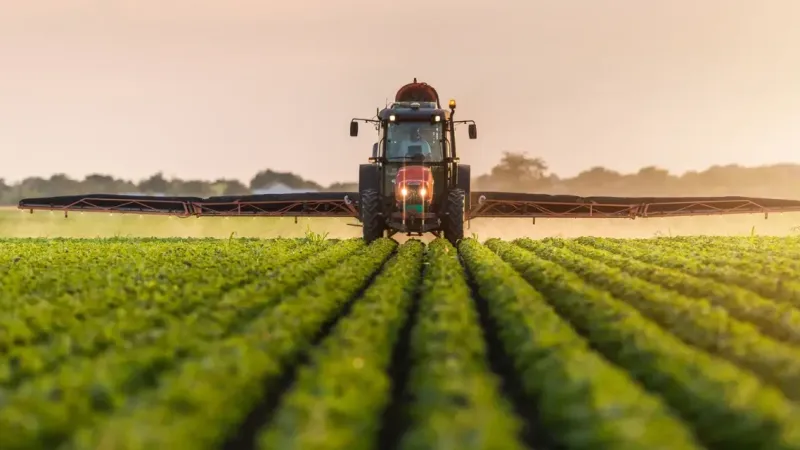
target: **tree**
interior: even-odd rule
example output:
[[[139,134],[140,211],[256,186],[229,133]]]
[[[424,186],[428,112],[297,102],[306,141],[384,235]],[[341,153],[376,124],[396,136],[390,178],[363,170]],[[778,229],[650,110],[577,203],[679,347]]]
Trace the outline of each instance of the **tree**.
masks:
[[[623,175],[615,171],[603,167],[597,166],[588,170],[581,172],[575,177],[570,179],[566,185],[569,187],[570,192],[580,195],[588,196],[600,194],[605,195],[614,195],[618,194],[617,189],[624,179]]]
[[[525,152],[519,153],[504,152],[504,156],[500,160],[499,164],[494,167],[491,172],[491,176],[498,179],[509,180],[513,180],[517,182],[526,183],[538,181],[544,177],[548,167],[542,158],[537,157],[533,158],[529,158]]]
[[[6,183],[4,179],[0,177],[0,205],[6,204],[14,202],[13,196],[14,188]]]
[[[639,170],[635,176],[633,182],[637,196],[647,196],[676,195],[675,188],[673,181],[678,179],[671,175],[667,170],[659,168],[655,166],[648,166]]]
[[[326,188],[326,191],[339,192],[353,192],[358,191],[358,183],[348,182],[335,182]]]
[[[276,184],[281,184],[292,189],[302,189],[314,191],[319,191],[323,190],[322,186],[312,181],[308,181],[293,173],[289,172],[279,172],[270,169],[256,173],[250,183],[250,189],[253,190],[268,188]]]
[[[241,181],[234,179],[219,179],[211,186],[216,195],[230,196],[249,195],[251,192],[246,185],[244,185]]]
[[[538,157],[532,158],[523,153],[504,152],[503,156],[498,164],[492,168],[489,174],[478,177],[475,185],[485,189],[519,192],[541,191],[553,182],[546,175],[548,167],[544,160]]]
[[[172,195],[177,196],[190,196],[201,197],[212,196],[214,193],[210,183],[202,180],[174,180],[171,184],[170,188],[168,192]]]
[[[139,183],[138,187],[141,192],[149,194],[163,194],[169,191],[170,186],[170,182],[166,180],[160,171],[149,178]]]
[[[132,193],[138,190],[135,184],[129,181],[115,179],[115,178],[107,175],[97,174],[92,174],[85,177],[84,181],[82,182],[81,189],[84,192],[99,193]]]
[[[47,182],[47,190],[53,195],[72,195],[80,193],[80,182],[71,178],[64,174],[53,174]]]
[[[586,185],[590,186],[595,185],[602,185],[611,184],[619,181],[623,176],[618,172],[604,168],[604,167],[597,166],[585,171],[581,172],[571,181],[582,186]]]

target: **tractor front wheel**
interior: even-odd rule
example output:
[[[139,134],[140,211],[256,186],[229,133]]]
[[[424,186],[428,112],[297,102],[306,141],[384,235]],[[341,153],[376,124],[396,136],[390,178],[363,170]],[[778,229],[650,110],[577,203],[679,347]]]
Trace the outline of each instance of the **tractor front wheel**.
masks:
[[[445,207],[445,212],[443,224],[444,237],[456,247],[458,241],[462,240],[464,236],[464,225],[465,191],[461,189],[453,189],[448,194]]]
[[[360,193],[360,201],[361,219],[363,227],[363,238],[367,244],[379,238],[383,237],[385,228],[383,222],[381,212],[381,199],[378,191],[374,189],[366,189]]]

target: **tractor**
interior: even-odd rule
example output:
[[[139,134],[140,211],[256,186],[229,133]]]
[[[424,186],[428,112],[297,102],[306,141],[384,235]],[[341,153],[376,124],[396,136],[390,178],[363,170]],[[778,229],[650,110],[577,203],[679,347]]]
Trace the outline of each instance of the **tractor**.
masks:
[[[456,124],[468,124],[469,139],[477,139],[477,126],[473,120],[454,121],[456,102],[450,99],[447,109],[442,109],[437,91],[431,85],[415,80],[401,88],[396,92],[395,101],[378,111],[375,119],[352,119],[350,123],[350,136],[358,136],[358,121],[374,124],[378,134],[378,142],[374,143],[369,163],[360,164],[358,186],[360,219],[363,229],[363,237],[367,243],[384,236],[389,237],[399,232],[420,236],[427,232],[455,243],[463,238],[465,217],[470,208],[470,165],[460,164],[456,146]]]

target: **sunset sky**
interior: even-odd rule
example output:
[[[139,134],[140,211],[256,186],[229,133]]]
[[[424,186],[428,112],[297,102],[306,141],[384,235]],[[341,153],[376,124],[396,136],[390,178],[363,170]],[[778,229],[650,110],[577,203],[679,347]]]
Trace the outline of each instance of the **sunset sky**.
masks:
[[[479,139],[471,142],[461,128],[460,153],[476,174],[488,171],[504,151],[523,151],[546,159],[554,173],[568,177],[598,164],[627,173],[652,164],[680,173],[719,164],[759,165],[800,160],[800,0],[566,0],[424,1],[384,2],[359,0],[277,2],[249,0],[0,0],[0,177],[10,181],[62,172],[77,178],[96,172],[137,180],[159,171],[184,178],[238,178],[246,182],[260,169],[288,170],[322,183],[357,180],[357,165],[366,161],[376,134],[363,125],[358,139],[347,135],[351,117],[369,117],[413,77],[433,84],[444,98],[458,100],[457,118],[477,120]]]

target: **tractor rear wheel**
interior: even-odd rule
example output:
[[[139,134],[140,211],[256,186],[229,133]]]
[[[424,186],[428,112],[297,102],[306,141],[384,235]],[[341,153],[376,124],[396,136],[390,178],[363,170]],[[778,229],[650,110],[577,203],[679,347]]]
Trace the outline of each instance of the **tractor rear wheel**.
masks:
[[[465,191],[461,189],[454,189],[449,192],[446,202],[443,224],[444,237],[456,247],[458,241],[462,240],[464,236],[464,225]]]
[[[383,237],[385,228],[382,220],[381,209],[381,199],[378,191],[374,189],[366,189],[360,193],[360,203],[361,219],[363,227],[363,238],[368,244],[377,239]]]

